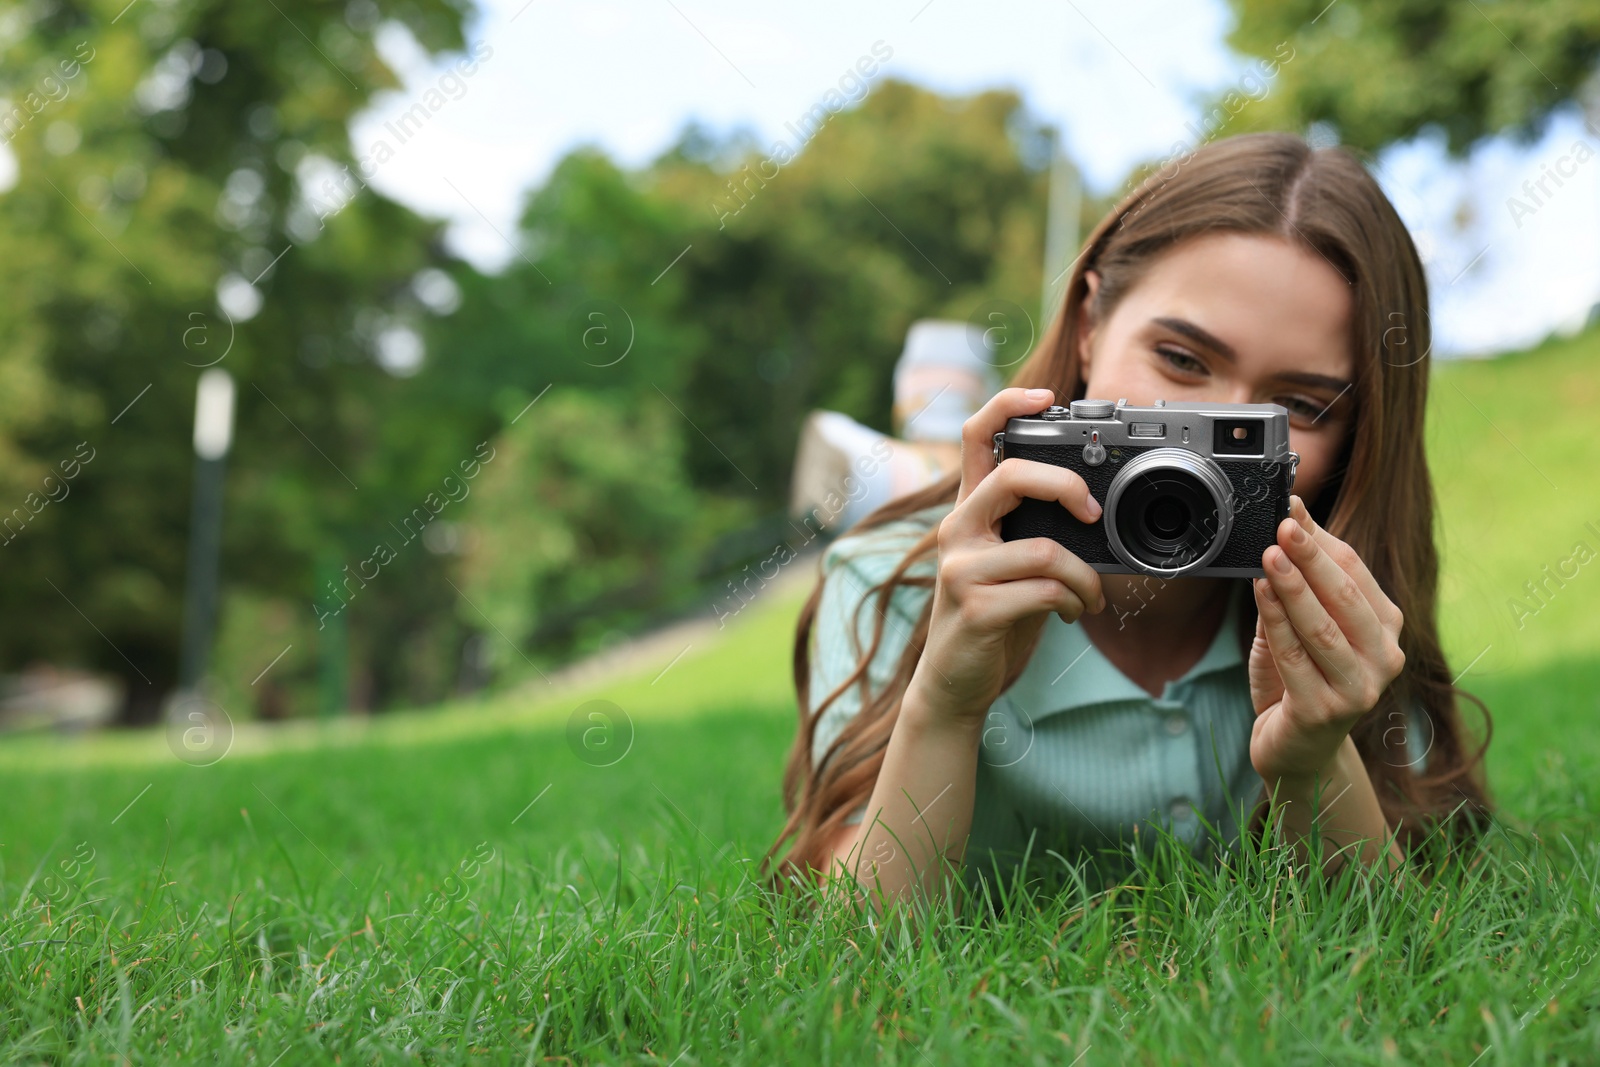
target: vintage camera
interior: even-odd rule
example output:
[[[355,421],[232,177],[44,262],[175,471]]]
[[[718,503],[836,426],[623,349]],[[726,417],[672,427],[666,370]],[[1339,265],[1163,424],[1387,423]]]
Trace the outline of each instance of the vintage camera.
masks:
[[[1286,517],[1299,455],[1289,449],[1288,412],[1280,405],[1156,401],[1152,407],[1129,407],[1125,400],[1082,399],[1026,417],[1013,417],[993,440],[995,461],[1016,457],[1067,467],[1080,475],[1104,510],[1098,521],[1085,525],[1057,501],[1025,499],[1000,521],[1005,541],[1050,536],[1101,573],[1189,576],[1262,577],[1261,554],[1276,541],[1276,527]]]

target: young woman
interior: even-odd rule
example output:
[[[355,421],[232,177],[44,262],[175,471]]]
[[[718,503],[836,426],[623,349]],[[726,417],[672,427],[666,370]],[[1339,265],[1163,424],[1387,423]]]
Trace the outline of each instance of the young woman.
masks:
[[[1200,854],[1261,826],[1270,810],[1302,857],[1316,817],[1328,870],[1350,859],[1394,867],[1433,829],[1458,842],[1480,832],[1490,810],[1481,765],[1488,738],[1470,754],[1457,706],[1458,691],[1437,637],[1433,494],[1422,433],[1430,364],[1426,280],[1408,232],[1378,186],[1353,155],[1266,133],[1213,142],[1153,177],[1102,220],[1075,264],[1059,315],[1012,381],[964,425],[961,471],[872,513],[825,552],[820,581],[801,614],[793,661],[802,720],[783,783],[789,820],[767,859],[791,842],[775,876],[845,871],[886,898],[942,894],[950,868],[1006,874],[1023,856],[1098,857],[1105,875],[1159,824]],[[1061,467],[1013,458],[995,467],[989,442],[1010,418],[1083,398],[1278,403],[1289,411],[1291,446],[1300,456],[1291,511],[1262,557],[1262,580],[1101,575],[1048,537],[1003,542],[998,521],[1024,497],[1058,501],[1085,523],[1102,513],[1081,479]]]

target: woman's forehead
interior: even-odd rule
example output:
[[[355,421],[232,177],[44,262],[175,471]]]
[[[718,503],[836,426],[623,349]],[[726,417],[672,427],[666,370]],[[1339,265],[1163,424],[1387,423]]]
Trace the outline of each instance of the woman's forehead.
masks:
[[[1232,356],[1242,370],[1265,374],[1286,370],[1311,370],[1334,376],[1348,376],[1352,369],[1351,342],[1352,294],[1342,276],[1314,250],[1299,243],[1263,235],[1217,234],[1186,241],[1158,257],[1119,303],[1113,317],[1125,312],[1132,328],[1157,331],[1188,323],[1198,330],[1197,344],[1212,338],[1224,357]]]

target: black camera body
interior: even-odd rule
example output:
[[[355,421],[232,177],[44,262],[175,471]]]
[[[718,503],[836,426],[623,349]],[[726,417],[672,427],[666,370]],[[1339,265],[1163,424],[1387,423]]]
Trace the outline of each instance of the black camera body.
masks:
[[[1008,421],[1005,431],[994,435],[995,462],[1015,457],[1067,467],[1081,476],[1104,511],[1095,523],[1083,523],[1058,502],[1026,498],[1000,521],[1002,538],[1007,541],[1044,536],[1055,540],[1101,573],[1144,574],[1162,577],[1263,577],[1262,554],[1276,539],[1276,528],[1287,515],[1299,455],[1289,449],[1288,412],[1280,405],[1157,401],[1152,407],[1128,407],[1125,401],[1085,399]]]

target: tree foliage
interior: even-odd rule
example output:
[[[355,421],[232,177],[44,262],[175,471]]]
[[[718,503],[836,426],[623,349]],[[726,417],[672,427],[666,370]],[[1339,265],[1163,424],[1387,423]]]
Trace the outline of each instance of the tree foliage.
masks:
[[[1266,57],[1285,39],[1296,49],[1296,59],[1282,68],[1270,95],[1247,110],[1239,128],[1302,129],[1312,122],[1331,123],[1344,143],[1371,151],[1414,136],[1428,127],[1441,130],[1451,151],[1460,154],[1483,137],[1503,133],[1529,140],[1539,134],[1552,112],[1577,96],[1600,60],[1600,6],[1586,0],[1542,0],[1536,4],[1506,0],[1372,0],[1230,0],[1239,21],[1228,42],[1245,54]]]
[[[435,260],[437,227],[371,192],[319,228],[294,176],[308,157],[350,163],[348,121],[377,91],[398,85],[374,49],[373,33],[382,18],[398,19],[430,50],[461,46],[461,12],[445,0],[331,5],[295,0],[259,5],[200,0],[80,3],[44,0],[7,9],[3,31],[6,144],[17,165],[17,181],[0,199],[0,332],[0,509],[26,527],[7,530],[0,588],[0,640],[10,667],[43,658],[104,669],[128,681],[130,717],[149,718],[175,679],[186,547],[195,382],[201,366],[213,362],[236,376],[239,400],[227,506],[224,571],[230,585],[308,601],[313,557],[339,548],[356,517],[404,487],[403,456],[378,449],[388,403],[407,386],[373,364],[370,338],[375,322],[408,313],[412,276]],[[33,510],[48,474],[83,442],[96,453],[61,501]],[[233,323],[218,305],[219,283],[260,313]]]

